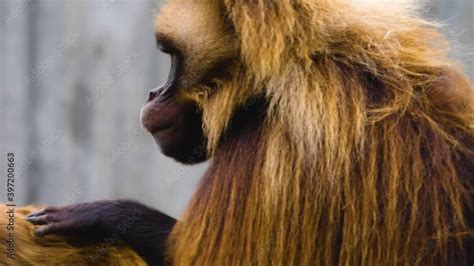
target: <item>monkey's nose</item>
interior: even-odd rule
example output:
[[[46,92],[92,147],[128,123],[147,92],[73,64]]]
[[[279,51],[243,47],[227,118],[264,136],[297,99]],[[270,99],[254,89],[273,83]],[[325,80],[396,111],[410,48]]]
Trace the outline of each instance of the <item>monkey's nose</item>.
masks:
[[[156,97],[157,93],[156,91],[150,91],[149,93],[149,97],[147,101],[148,102],[152,101],[155,97]]]
[[[159,96],[162,89],[163,88],[160,88],[152,90],[149,92],[149,97],[147,101],[148,102],[152,101],[153,100],[158,96]]]

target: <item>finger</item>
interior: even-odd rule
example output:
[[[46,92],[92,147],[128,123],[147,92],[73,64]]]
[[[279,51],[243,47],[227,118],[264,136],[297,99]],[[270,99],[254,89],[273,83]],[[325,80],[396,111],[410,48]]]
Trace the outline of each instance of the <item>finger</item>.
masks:
[[[29,222],[35,225],[43,225],[48,223],[46,216],[48,215],[42,215],[40,216],[29,216],[25,219]]]
[[[59,209],[56,207],[47,207],[47,208],[37,211],[35,211],[29,214],[27,217],[31,217],[44,215],[48,213],[55,212]]]
[[[55,212],[59,210],[61,208],[55,207],[50,207],[52,206],[45,208],[44,211],[48,213],[53,212]]]
[[[46,209],[41,210],[30,213],[27,217],[27,218],[41,216],[46,214]]]
[[[59,231],[61,224],[59,223],[52,223],[47,225],[46,225],[39,228],[35,231],[35,235],[39,237],[52,234],[60,234]]]
[[[53,225],[55,224],[49,224],[51,225],[46,225],[39,228],[35,231],[35,235],[39,237],[41,237],[45,235],[52,234],[54,232],[54,228]]]
[[[39,228],[35,231],[36,236],[40,237],[42,236],[54,234],[61,235],[70,235],[75,233],[77,229],[77,224],[70,222],[62,222],[58,223],[51,223],[47,225],[43,226]]]

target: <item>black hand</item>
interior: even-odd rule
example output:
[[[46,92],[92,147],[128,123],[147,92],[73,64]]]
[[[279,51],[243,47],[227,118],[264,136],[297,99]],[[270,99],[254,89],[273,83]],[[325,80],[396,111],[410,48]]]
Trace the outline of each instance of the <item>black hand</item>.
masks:
[[[76,204],[63,207],[50,207],[40,211],[30,214],[26,219],[36,225],[44,225],[35,231],[38,236],[53,234],[72,236],[73,240],[86,238],[89,241],[100,241],[111,245],[120,240],[126,242],[151,265],[162,265],[164,260],[165,244],[167,238],[176,221],[172,218],[156,210],[152,209],[134,201],[124,200],[118,200],[114,201],[100,201]]]

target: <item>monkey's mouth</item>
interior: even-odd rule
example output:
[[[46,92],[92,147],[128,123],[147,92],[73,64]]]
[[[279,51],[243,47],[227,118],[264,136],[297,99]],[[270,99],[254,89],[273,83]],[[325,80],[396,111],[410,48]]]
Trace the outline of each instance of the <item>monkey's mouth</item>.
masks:
[[[145,130],[153,135],[157,133],[168,129],[173,127],[173,122],[169,121],[158,121],[163,119],[157,119],[158,116],[154,113],[154,109],[148,104],[142,108],[140,115],[141,124]]]
[[[146,116],[143,121],[143,118],[142,121],[142,125],[146,131],[147,131],[153,135],[162,131],[168,130],[169,129],[173,127],[173,125],[171,122],[167,123],[155,123],[155,121],[151,121],[146,119]]]
[[[151,133],[153,135],[154,135],[161,132],[172,128],[174,126],[171,124],[167,124],[165,125],[161,125],[153,127],[152,127],[149,129],[146,130]]]

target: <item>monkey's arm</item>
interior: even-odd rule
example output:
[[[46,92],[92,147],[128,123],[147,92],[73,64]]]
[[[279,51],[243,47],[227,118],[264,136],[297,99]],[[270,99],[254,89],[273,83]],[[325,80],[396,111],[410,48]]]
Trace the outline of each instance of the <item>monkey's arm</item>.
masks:
[[[139,217],[134,224],[125,230],[121,239],[128,244],[151,265],[161,265],[164,263],[165,247],[166,241],[176,221],[176,220],[159,211],[147,207],[143,205],[140,205],[135,213]],[[129,217],[127,213],[123,213],[123,221]]]
[[[32,223],[38,225],[44,225],[37,230],[36,234],[40,236],[52,234],[57,234],[79,239],[87,238],[91,241],[100,241],[107,245],[119,241],[125,242],[151,265],[161,265],[164,263],[165,245],[166,240],[176,220],[159,211],[150,208],[137,202],[128,200],[117,200],[113,201],[100,201],[76,204],[63,207],[50,207],[38,212],[33,213],[28,216],[28,220]]]

